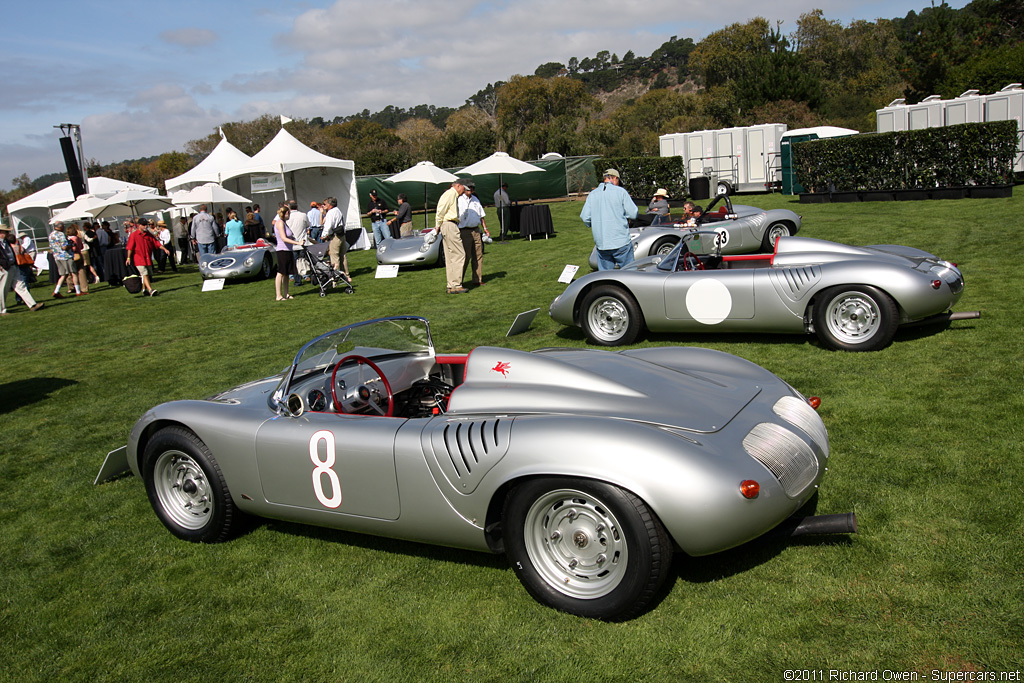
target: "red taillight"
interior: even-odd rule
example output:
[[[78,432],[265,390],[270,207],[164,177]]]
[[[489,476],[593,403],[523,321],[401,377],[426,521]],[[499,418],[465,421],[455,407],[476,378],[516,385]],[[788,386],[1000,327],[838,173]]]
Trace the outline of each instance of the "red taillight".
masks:
[[[748,499],[753,499],[758,497],[760,488],[759,483],[753,480],[745,480],[740,483],[740,491],[743,496]]]
[[[821,404],[821,398],[816,396],[812,396],[806,400],[813,409],[817,410]]]
[[[940,288],[942,283],[942,281],[938,279],[936,279],[931,282],[931,286],[936,290]]]

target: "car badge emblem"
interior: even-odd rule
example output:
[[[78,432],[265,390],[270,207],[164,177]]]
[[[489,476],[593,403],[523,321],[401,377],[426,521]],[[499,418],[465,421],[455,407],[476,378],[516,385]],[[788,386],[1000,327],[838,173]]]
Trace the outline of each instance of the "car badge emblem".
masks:
[[[507,362],[499,361],[492,370],[492,371],[501,373],[503,376],[507,377],[510,369],[510,364]]]

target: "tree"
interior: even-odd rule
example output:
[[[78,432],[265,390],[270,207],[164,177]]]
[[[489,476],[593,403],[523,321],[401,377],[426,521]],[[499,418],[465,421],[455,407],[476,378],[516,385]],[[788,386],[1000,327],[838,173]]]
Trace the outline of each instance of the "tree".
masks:
[[[395,133],[406,143],[407,151],[411,159],[416,161],[428,159],[428,149],[443,135],[441,130],[427,119],[411,118],[400,123]]]
[[[768,21],[760,16],[744,24],[735,23],[724,29],[711,33],[689,53],[689,65],[691,70],[699,74],[707,87],[727,84],[741,78],[752,76],[755,68],[756,60],[769,54],[771,50],[770,41],[771,29]]]
[[[511,155],[523,158],[533,158],[549,151],[561,151],[548,145],[567,145],[565,130],[569,129],[576,130],[599,105],[596,99],[587,93],[583,84],[576,79],[564,78],[545,79],[534,76],[527,77],[515,76],[499,89],[497,113],[498,134]]]
[[[544,78],[550,78],[558,75],[565,69],[564,65],[558,62],[548,62],[537,67],[535,71],[535,75]]]

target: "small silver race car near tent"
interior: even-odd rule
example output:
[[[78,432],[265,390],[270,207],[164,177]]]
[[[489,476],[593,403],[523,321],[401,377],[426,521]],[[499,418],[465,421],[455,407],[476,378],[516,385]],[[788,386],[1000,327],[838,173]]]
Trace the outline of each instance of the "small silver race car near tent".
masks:
[[[247,243],[243,245],[225,247],[219,254],[201,254],[199,258],[199,269],[203,279],[223,278],[228,279],[255,277],[267,279],[276,271],[275,245],[265,241],[261,238],[255,243]]]
[[[683,235],[691,235],[690,249],[697,252],[710,251],[715,244],[723,256],[761,252],[771,252],[778,237],[795,235],[802,226],[801,216],[787,209],[763,210],[753,206],[733,205],[728,195],[718,195],[708,206],[701,216],[688,223],[681,221],[656,225],[645,225],[643,221],[648,215],[641,215],[630,231],[635,258],[657,255],[666,255],[679,243]],[[589,263],[592,269],[598,268],[596,247],[590,254]],[[700,237],[710,231],[717,236],[714,240],[703,239],[704,246]]]
[[[794,517],[815,495],[828,465],[829,443],[816,403],[764,369],[730,354],[699,348],[654,348],[635,350],[544,349],[532,352],[480,346],[468,354],[436,355],[425,318],[395,316],[351,325],[321,335],[304,345],[282,374],[245,384],[205,399],[167,402],[146,412],[132,429],[127,447],[111,453],[97,480],[126,469],[141,477],[156,515],[175,536],[194,542],[223,542],[244,525],[241,513],[441,545],[503,553],[528,591],[542,603],[581,616],[617,620],[632,618],[651,605],[668,575],[674,550],[700,557],[751,541],[778,526],[790,533],[851,533],[857,529],[853,514]]]
[[[380,241],[376,248],[377,263],[384,265],[444,265],[443,239],[439,231],[435,236],[433,229],[423,229],[403,238],[386,238]]]
[[[957,266],[918,249],[893,245],[857,247],[810,238],[780,236],[773,254],[727,256],[712,248],[712,254],[697,254],[688,249],[691,239],[701,238],[705,244],[714,243],[715,233],[687,235],[668,255],[642,258],[621,269],[589,273],[571,283],[550,305],[549,314],[559,323],[581,327],[591,343],[610,346],[632,343],[645,327],[652,332],[734,332],[813,333],[830,350],[873,351],[889,345],[899,325],[928,323],[979,317],[979,312],[948,313],[964,292],[964,280]]]

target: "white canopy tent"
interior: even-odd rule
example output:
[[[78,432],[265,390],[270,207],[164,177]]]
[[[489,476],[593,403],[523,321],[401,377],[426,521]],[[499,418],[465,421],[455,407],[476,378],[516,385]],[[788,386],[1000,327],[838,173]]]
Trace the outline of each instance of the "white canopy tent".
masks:
[[[264,206],[264,216],[270,218],[279,201],[295,199],[302,211],[308,210],[311,201],[321,201],[328,196],[336,196],[349,228],[360,225],[360,214],[357,194],[354,162],[330,157],[307,147],[283,128],[274,138],[246,164],[221,172],[221,181],[248,176],[249,187],[242,186],[238,191]]]
[[[48,232],[47,223],[56,211],[69,205],[77,198],[73,197],[70,181],[62,181],[8,205],[7,210],[11,217],[11,228],[17,232],[37,232],[42,230],[43,236]],[[156,188],[103,177],[96,177],[88,179],[88,190],[91,195],[108,196],[116,192],[127,189],[156,193]]]
[[[168,194],[182,190],[188,190],[209,183],[215,183],[222,184],[222,176],[224,172],[252,164],[252,158],[239,150],[223,138],[210,154],[197,165],[182,175],[165,180],[165,187]],[[234,186],[227,189],[242,195],[237,186],[240,181],[235,179]]]

